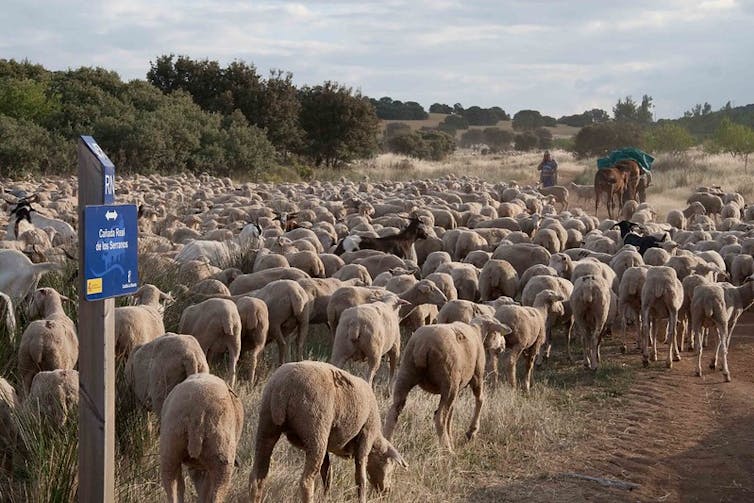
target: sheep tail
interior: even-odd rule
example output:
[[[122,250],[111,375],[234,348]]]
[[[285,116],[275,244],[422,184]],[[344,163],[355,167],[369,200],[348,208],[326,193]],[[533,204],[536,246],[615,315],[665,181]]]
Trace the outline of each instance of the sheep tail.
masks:
[[[664,282],[657,282],[654,286],[654,294],[656,298],[662,297],[664,294],[665,289],[665,285]]]
[[[202,450],[204,435],[204,429],[205,415],[203,411],[197,416],[199,417],[193,416],[189,419],[189,423],[187,429],[187,450],[190,457],[195,459],[199,458]]]

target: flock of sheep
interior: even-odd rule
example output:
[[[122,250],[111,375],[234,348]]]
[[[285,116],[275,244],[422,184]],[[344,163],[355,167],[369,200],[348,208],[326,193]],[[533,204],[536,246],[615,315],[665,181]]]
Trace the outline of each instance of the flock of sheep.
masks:
[[[185,464],[202,502],[222,500],[229,487],[244,423],[258,417],[255,453],[249,481],[249,499],[261,502],[273,448],[282,434],[307,455],[299,488],[303,501],[313,501],[316,478],[321,477],[326,492],[331,481],[329,453],[354,459],[359,499],[366,502],[367,479],[378,492],[389,488],[393,468],[409,466],[391,441],[409,392],[416,386],[441,398],[433,419],[441,447],[453,451],[452,420],[455,400],[462,389],[470,385],[476,405],[465,437],[474,439],[484,404],[484,384],[497,381],[500,359],[507,382],[516,387],[517,361],[524,356],[523,389],[530,390],[535,367],[550,358],[554,339],[561,336],[570,361],[572,334],[581,340],[584,367],[594,370],[600,365],[600,343],[607,333],[622,333],[625,351],[640,348],[644,365],[656,360],[659,345],[667,342],[667,367],[679,360],[687,342],[697,355],[699,376],[707,332],[714,329],[716,347],[710,368],[721,367],[726,382],[731,378],[727,357],[736,320],[754,301],[754,214],[739,194],[703,187],[690,197],[687,209],[669,212],[666,223],[658,223],[651,204],[627,201],[618,220],[601,220],[569,204],[567,187],[547,190],[456,176],[409,182],[235,184],[228,178],[154,175],[123,180],[118,188],[119,200],[140,204],[140,268],[177,272],[177,282],[169,293],[146,283],[133,296],[133,305],[115,308],[115,355],[125,366],[125,379],[140,404],[160,417],[160,470],[169,501],[183,501]],[[64,303],[76,303],[50,288],[36,288],[42,275],[61,270],[74,253],[76,218],[75,180],[63,179],[37,186],[19,182],[0,187],[7,206],[0,223],[8,226],[0,248],[0,332],[12,338],[22,309],[31,321],[23,328],[17,354],[17,389],[0,377],[0,462],[12,464],[13,413],[29,407],[53,424],[63,424],[78,402],[76,324],[67,316]],[[258,359],[274,340],[279,366],[268,378],[256,409],[245,411],[233,390],[238,379],[254,383]],[[330,363],[305,360],[310,326],[327,324],[331,343]],[[388,361],[387,392],[393,400],[383,422],[373,390],[384,382],[376,377],[384,355]],[[182,306],[176,333],[166,333],[163,315],[167,304]],[[349,361],[363,371],[364,380],[342,369]],[[209,372],[220,368],[227,360],[226,382]]]

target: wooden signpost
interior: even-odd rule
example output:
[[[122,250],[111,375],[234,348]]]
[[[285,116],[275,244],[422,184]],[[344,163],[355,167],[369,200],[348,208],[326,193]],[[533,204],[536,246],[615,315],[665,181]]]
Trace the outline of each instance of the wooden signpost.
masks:
[[[115,206],[115,166],[91,136],[81,136],[77,144],[78,164],[78,187],[79,286],[78,334],[79,338],[79,476],[78,498],[80,502],[114,502],[115,471],[114,466],[115,442],[115,378],[114,297],[135,292],[138,283],[136,209],[133,205]]]

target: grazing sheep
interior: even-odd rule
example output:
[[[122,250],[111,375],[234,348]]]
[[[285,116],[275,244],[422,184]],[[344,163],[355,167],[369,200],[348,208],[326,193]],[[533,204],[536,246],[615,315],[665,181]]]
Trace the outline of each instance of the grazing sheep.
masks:
[[[519,284],[517,292],[521,293],[531,279],[537,276],[558,276],[558,272],[552,267],[540,264],[535,264],[524,271],[519,280]]]
[[[512,387],[516,388],[516,364],[522,353],[526,359],[526,367],[524,381],[524,388],[527,393],[530,389],[533,370],[535,361],[541,347],[546,341],[546,323],[553,304],[566,298],[558,293],[543,291],[536,296],[533,307],[512,305],[503,305],[497,308],[495,315],[496,319],[511,329],[511,333],[505,336],[505,345],[507,349],[504,355],[504,366],[509,383]],[[496,359],[493,364],[493,368],[496,369]]]
[[[10,297],[4,293],[0,291],[0,334],[7,337],[7,341],[12,343],[15,341],[16,331],[16,322],[13,303]]]
[[[725,291],[721,284],[701,284],[695,289],[691,303],[691,327],[692,333],[695,338],[695,343],[698,353],[696,375],[702,377],[701,365],[703,349],[702,328],[714,328],[718,339],[712,369],[716,366],[718,355],[722,348],[722,369],[724,378],[727,383],[731,381],[727,358],[729,337],[729,319],[726,307]]]
[[[236,457],[236,449],[242,433],[244,413],[241,402],[224,381],[210,374],[201,373],[191,375],[172,389],[165,400],[161,413],[159,456],[161,479],[169,502],[174,503],[184,500],[184,489],[182,465],[186,464],[201,502],[223,501],[228,490]]]
[[[658,266],[665,265],[671,257],[671,253],[666,250],[662,248],[648,248],[642,257],[646,265],[654,266]]]
[[[184,380],[190,375],[197,373],[209,373],[209,368],[205,354],[196,338],[190,335],[168,333],[134,349],[126,363],[125,374],[126,382],[140,403],[147,409],[160,414],[165,398],[176,385]]]
[[[490,259],[484,266],[479,275],[479,282],[480,300],[483,301],[493,300],[501,296],[515,297],[518,288],[519,278],[514,268],[506,261],[502,260]]]
[[[453,262],[451,263],[443,264],[438,268],[436,272],[441,273],[447,273],[453,278],[453,282],[456,288],[458,298],[474,301],[478,300],[479,296],[479,270],[471,264]]]
[[[305,272],[312,278],[322,278],[326,277],[326,273],[324,264],[318,255],[312,251],[301,251],[287,254],[286,257],[290,266],[301,270]]]
[[[24,409],[38,416],[48,424],[58,428],[63,426],[70,416],[75,416],[79,401],[79,376],[77,370],[67,369],[59,369],[39,372],[34,376],[29,393],[23,404]]]
[[[299,486],[301,499],[308,503],[314,500],[314,483],[319,472],[326,494],[331,482],[329,451],[338,456],[354,458],[359,501],[366,503],[366,478],[379,492],[389,489],[394,464],[408,466],[399,453],[383,435],[377,402],[372,390],[366,382],[334,366],[322,362],[307,361],[285,364],[276,370],[269,379],[264,389],[260,405],[253,467],[248,481],[251,503],[260,503],[263,498],[264,482],[268,473],[272,452],[281,435],[285,433],[290,443],[305,452],[306,458]],[[302,404],[316,404],[316,407],[302,407]]]
[[[75,326],[71,319],[66,315],[62,307],[62,296],[52,288],[42,288],[34,292],[28,309],[29,317],[33,319],[40,316],[44,319],[32,321],[22,334],[18,353],[18,372],[23,384],[23,389],[26,394],[30,389],[34,375],[39,372],[60,369],[73,369],[78,359],[78,339]]]
[[[470,426],[466,434],[467,440],[472,440],[479,428],[479,421],[484,399],[484,382],[486,361],[497,357],[498,353],[505,349],[505,336],[511,334],[511,329],[489,316],[473,318],[469,324],[459,322],[421,327],[411,337],[407,343],[394,388],[395,396],[385,422],[384,433],[387,440],[391,439],[398,417],[405,406],[407,395],[417,384],[428,392],[440,395],[440,402],[434,416],[436,430],[441,446],[453,452],[452,418],[455,400],[461,390],[467,386],[471,386],[476,402]]]
[[[446,263],[451,263],[452,259],[449,253],[444,251],[437,251],[429,254],[422,266],[421,275],[426,278],[430,274],[436,271],[439,266]]]
[[[18,412],[20,408],[20,402],[16,392],[12,385],[6,380],[0,377],[0,469],[8,470],[12,469],[12,462],[14,454],[17,450],[16,445],[16,436],[17,430],[15,416]]]
[[[307,278],[310,276],[301,270],[289,267],[278,267],[248,274],[241,275],[234,279],[229,286],[230,291],[232,295],[242,294],[260,289],[273,281],[282,280],[291,280],[296,281],[303,278]]]
[[[118,307],[114,309],[115,329],[115,351],[116,357],[126,360],[133,349],[150,341],[165,333],[165,329],[162,314],[164,308],[160,301],[169,301],[173,300],[171,296],[162,292],[153,285],[145,284],[132,295],[138,305]]]
[[[296,357],[300,360],[304,358],[304,348],[309,329],[310,312],[312,308],[309,296],[302,286],[295,281],[289,280],[276,280],[248,295],[263,300],[267,306],[269,315],[268,340],[285,341],[288,335],[295,334],[297,346]],[[285,348],[285,344],[278,342],[278,348]],[[282,364],[285,360],[285,352],[280,360]]]
[[[364,286],[370,286],[372,283],[372,278],[370,275],[368,270],[363,265],[357,264],[346,264],[335,273],[332,277],[339,280],[344,281],[351,279],[357,279],[361,281]]]
[[[185,308],[179,322],[179,333],[192,335],[197,339],[209,362],[215,357],[224,354],[227,350],[230,361],[230,369],[231,373],[230,382],[232,388],[235,384],[237,363],[241,352],[241,337],[242,325],[240,316],[236,305],[232,300],[213,298]]]
[[[706,214],[714,216],[721,213],[723,206],[723,200],[718,196],[710,193],[702,192],[696,192],[687,199],[686,203],[690,205],[696,201],[702,204],[706,210]]]
[[[535,264],[539,264],[548,265],[551,254],[544,247],[530,243],[519,243],[511,245],[501,245],[496,248],[492,257],[494,259],[499,259],[508,261],[520,276],[528,268]]]
[[[495,311],[500,305],[515,304],[512,298],[508,297],[500,297],[492,303],[482,304],[460,299],[450,300],[439,310],[436,320],[437,323],[444,323],[461,322],[468,323],[474,318],[480,316],[494,316]]]
[[[650,344],[652,349],[652,361],[657,360],[657,334],[659,330],[659,323],[661,319],[667,319],[667,337],[669,345],[669,352],[667,362],[668,368],[672,368],[672,362],[680,360],[676,334],[677,330],[678,313],[682,305],[684,296],[682,284],[673,268],[666,266],[657,266],[649,269],[641,294],[642,300],[642,351],[644,367],[648,366],[650,358]]]
[[[351,307],[342,312],[333,343],[330,361],[336,366],[342,368],[348,360],[362,361],[367,360],[368,367],[364,378],[371,386],[383,356],[387,355],[390,363],[388,390],[392,389],[394,374],[400,358],[400,333],[398,311],[401,306],[409,303],[396,297],[384,302],[379,302]]]
[[[671,210],[667,213],[666,222],[677,229],[684,230],[687,228],[687,223],[688,219],[695,215],[706,215],[706,208],[699,201],[694,201],[684,210]]]
[[[553,290],[561,295],[565,298],[569,298],[573,290],[573,284],[567,279],[556,276],[535,276],[527,283],[521,294],[521,304],[527,306],[533,306],[537,294],[545,290]]]
[[[732,262],[730,271],[731,281],[734,285],[738,286],[742,285],[746,278],[753,274],[754,274],[754,257],[746,254],[739,254],[734,257]]]
[[[574,328],[581,336],[584,358],[584,367],[596,371],[601,362],[600,351],[601,338],[607,322],[610,308],[610,286],[601,276],[589,275],[579,276],[574,283],[574,289],[569,301],[573,314]]]

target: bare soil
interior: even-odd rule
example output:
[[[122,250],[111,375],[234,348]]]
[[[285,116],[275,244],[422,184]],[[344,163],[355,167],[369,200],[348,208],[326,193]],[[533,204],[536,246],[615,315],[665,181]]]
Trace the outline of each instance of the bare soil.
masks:
[[[514,484],[494,484],[481,488],[470,497],[469,501],[489,501],[700,502],[754,502],[754,314],[745,314],[734,331],[729,355],[732,383],[725,383],[720,370],[714,371],[708,368],[714,346],[714,338],[703,355],[703,379],[695,376],[695,353],[686,352],[673,369],[665,369],[664,351],[649,368],[638,372],[630,389],[615,405],[593,415],[592,435],[578,450],[578,460],[568,455],[559,470]],[[569,477],[570,473],[639,485],[632,489],[606,487],[597,482]],[[636,352],[623,355],[617,354],[603,355],[611,359],[635,362],[640,356]]]

